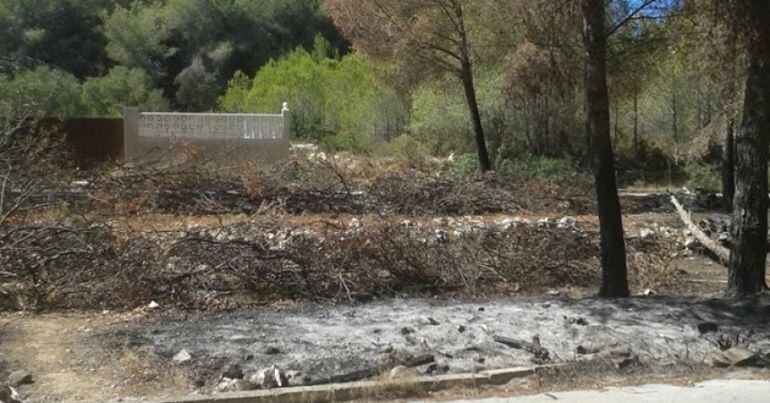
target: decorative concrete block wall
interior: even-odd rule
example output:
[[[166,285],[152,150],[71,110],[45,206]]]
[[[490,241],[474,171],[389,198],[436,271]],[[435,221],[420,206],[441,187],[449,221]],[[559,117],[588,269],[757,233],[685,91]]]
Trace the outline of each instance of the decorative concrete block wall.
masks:
[[[207,113],[173,113],[141,112],[135,108],[124,108],[124,157],[128,160],[146,158],[191,148],[203,153],[213,159],[242,160],[259,160],[267,162],[273,162],[286,158],[289,151],[289,106],[285,103],[280,114],[229,114]]]

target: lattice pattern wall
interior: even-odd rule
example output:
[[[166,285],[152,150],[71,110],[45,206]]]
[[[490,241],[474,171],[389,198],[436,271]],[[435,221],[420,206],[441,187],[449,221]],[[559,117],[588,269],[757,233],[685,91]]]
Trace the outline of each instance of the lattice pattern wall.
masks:
[[[238,160],[251,161],[257,160],[271,162],[282,160],[288,156],[289,148],[289,127],[290,123],[288,104],[284,103],[280,114],[257,114],[173,113],[141,112],[135,108],[124,108],[123,153],[125,159],[157,158],[162,155],[176,156],[185,155],[191,150],[214,159],[221,159],[230,163]]]
[[[180,113],[145,113],[139,113],[138,126],[138,136],[145,138],[176,138],[224,140],[242,139],[257,140],[278,140],[284,138],[284,116],[279,114],[273,115],[261,114],[202,114]]]

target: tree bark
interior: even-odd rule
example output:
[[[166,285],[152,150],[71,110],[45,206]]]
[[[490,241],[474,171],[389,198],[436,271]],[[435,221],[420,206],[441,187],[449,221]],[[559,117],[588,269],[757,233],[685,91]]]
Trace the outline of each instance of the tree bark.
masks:
[[[746,80],[742,129],[736,139],[736,192],[734,200],[730,262],[728,276],[728,295],[743,296],[757,293],[766,289],[766,259],[768,247],[767,241],[768,177],[768,135],[770,135],[770,3],[766,0],[743,0],[736,2],[736,10],[739,14],[737,29],[741,29],[745,34],[749,65]]]
[[[591,156],[596,188],[600,229],[601,262],[603,275],[600,297],[625,297],[629,295],[624,238],[621,211],[617,190],[613,152],[610,135],[609,102],[607,83],[607,69],[606,65],[607,43],[605,28],[605,0],[583,0],[582,6],[584,15],[584,41],[587,51],[585,85],[587,128],[591,144]]]
[[[472,71],[470,63],[463,62],[463,69],[462,78],[463,86],[469,111],[476,144],[479,166],[480,171],[484,172],[489,171],[492,167],[488,152],[479,109],[476,94]]]
[[[461,70],[460,72],[467,103],[469,109],[471,120],[477,151],[480,172],[489,171],[492,167],[488,152],[479,109],[474,81],[468,38],[465,29],[462,6],[460,2],[455,1],[453,4],[454,11],[457,19],[460,42]]]

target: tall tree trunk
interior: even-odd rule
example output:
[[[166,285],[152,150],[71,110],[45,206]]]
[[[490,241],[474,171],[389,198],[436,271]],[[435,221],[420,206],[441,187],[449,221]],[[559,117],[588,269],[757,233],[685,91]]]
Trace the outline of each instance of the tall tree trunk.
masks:
[[[487,146],[477,99],[470,53],[470,47],[465,27],[464,18],[464,14],[461,2],[453,0],[452,5],[456,18],[458,31],[460,38],[459,48],[461,59],[461,69],[460,73],[464,91],[471,118],[472,127],[474,134],[480,171],[484,172],[489,171],[492,167],[487,148]]]
[[[613,153],[610,135],[609,100],[607,84],[605,16],[605,0],[583,0],[582,6],[584,15],[584,42],[587,50],[585,86],[586,96],[587,127],[591,141],[591,155],[596,187],[600,228],[601,261],[603,274],[600,297],[625,297],[629,295],[624,238],[620,205],[617,190]]]
[[[469,62],[463,62],[462,73],[462,81],[467,103],[469,109],[476,145],[479,165],[479,169],[483,172],[489,171],[492,167],[488,152],[479,109],[476,94],[471,66]]]
[[[730,116],[726,130],[722,156],[722,182],[723,204],[726,211],[732,210],[733,201],[735,194],[735,153],[734,130],[735,123],[734,119]]]
[[[753,294],[766,289],[765,275],[766,269],[768,219],[768,137],[770,133],[770,3],[766,0],[743,0],[737,2],[735,7],[740,17],[739,29],[744,29],[746,34],[749,67],[746,80],[742,129],[736,139],[736,191],[734,202],[731,249],[728,279],[728,293],[737,296]]]

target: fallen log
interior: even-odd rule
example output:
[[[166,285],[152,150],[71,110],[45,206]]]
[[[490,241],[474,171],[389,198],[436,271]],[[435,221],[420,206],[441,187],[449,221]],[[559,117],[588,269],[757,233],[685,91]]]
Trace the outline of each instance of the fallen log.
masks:
[[[703,246],[714,254],[718,259],[720,264],[727,266],[729,262],[730,253],[729,249],[720,245],[714,240],[707,236],[692,220],[690,213],[686,211],[674,195],[671,195],[671,202],[674,206],[680,218],[686,227],[691,233]]]
[[[435,357],[431,354],[423,354],[409,359],[405,361],[403,365],[409,368],[415,367],[428,364],[435,362]]]
[[[546,362],[550,360],[550,355],[549,351],[541,346],[539,336],[534,336],[531,343],[523,340],[515,339],[497,335],[492,337],[494,341],[510,347],[526,351],[534,355],[534,361],[542,363]]]

